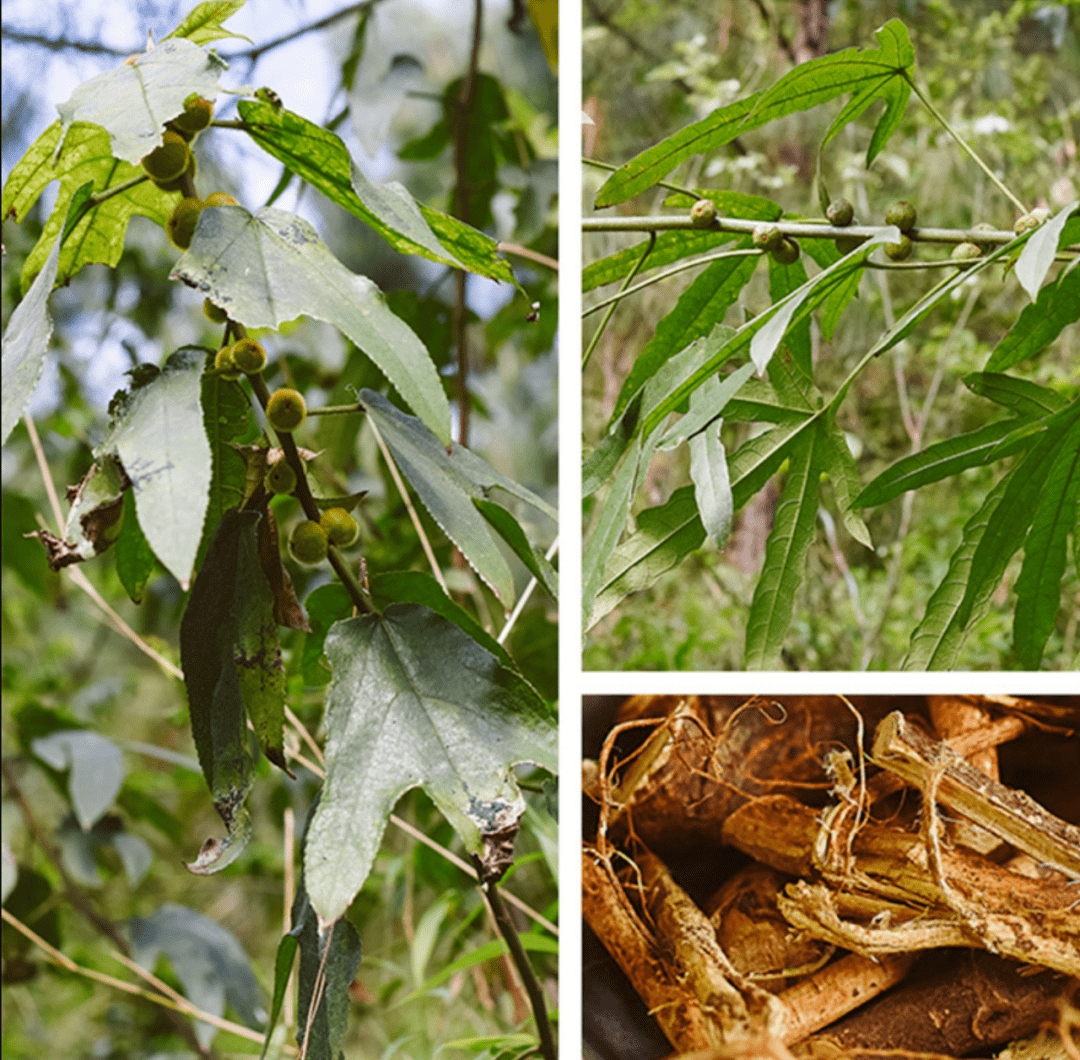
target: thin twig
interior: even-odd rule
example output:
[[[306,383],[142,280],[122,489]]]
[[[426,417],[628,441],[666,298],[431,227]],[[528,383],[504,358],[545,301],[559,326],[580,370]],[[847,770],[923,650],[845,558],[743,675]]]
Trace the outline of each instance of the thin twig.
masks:
[[[598,342],[614,312],[616,305],[612,302],[592,337],[582,357],[582,371],[586,367]],[[620,293],[626,291],[635,276],[641,269],[655,246],[656,240],[656,233],[651,231],[648,243],[641,256],[627,275],[620,289]]]
[[[546,255],[527,247],[512,243],[498,243],[496,248],[498,251],[523,257],[543,265],[557,272],[559,268],[558,261]]]
[[[523,610],[526,603],[537,584],[537,579],[532,577],[519,598],[513,610],[496,638],[498,644],[503,644],[517,619]],[[544,557],[550,562],[558,550],[559,540],[557,536]]]

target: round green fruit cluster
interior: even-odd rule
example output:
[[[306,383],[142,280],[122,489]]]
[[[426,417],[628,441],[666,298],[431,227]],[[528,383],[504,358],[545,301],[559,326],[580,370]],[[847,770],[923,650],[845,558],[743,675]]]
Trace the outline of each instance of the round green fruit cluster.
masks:
[[[252,375],[260,373],[267,363],[267,355],[262,345],[254,340],[246,337],[237,341],[232,348],[232,357],[236,367],[246,374]]]
[[[698,199],[690,210],[690,216],[693,226],[699,228],[709,228],[713,223],[717,215],[716,205],[710,199]]]
[[[903,261],[910,257],[913,251],[913,243],[906,233],[902,233],[900,243],[889,243],[884,245],[884,251],[886,256],[891,260],[897,262]]]
[[[313,565],[322,561],[327,557],[328,543],[327,535],[320,524],[311,520],[304,520],[296,525],[292,532],[289,542],[290,551],[295,559],[304,564]]]
[[[358,524],[349,512],[342,508],[338,507],[325,510],[321,515],[319,524],[330,542],[340,547],[346,547],[354,542],[358,534]]]
[[[752,231],[752,242],[754,247],[763,251],[770,252],[775,250],[784,242],[784,238],[776,224],[759,224]]]
[[[205,298],[203,308],[204,314],[209,321],[216,324],[224,324],[228,319],[228,315],[226,311],[214,303],[209,298]]]
[[[982,256],[982,249],[976,244],[972,242],[962,242],[953,249],[951,256],[952,260],[957,261],[972,261]]]
[[[158,184],[170,182],[180,177],[188,166],[191,154],[187,141],[178,133],[167,129],[163,135],[163,143],[141,159],[141,165],[153,181]]]
[[[242,373],[237,367],[233,357],[233,347],[225,346],[218,350],[215,360],[215,367],[223,380],[234,381],[239,379]]]
[[[1016,235],[1021,235],[1038,227],[1051,217],[1051,210],[1044,207],[1037,207],[1029,213],[1025,214],[1017,220],[1014,227],[1014,231]]]
[[[196,94],[192,94],[185,101],[185,108],[184,112],[166,124],[189,141],[198,133],[208,127],[213,117],[213,104],[208,100]]]
[[[831,225],[838,227],[847,227],[854,221],[854,208],[851,202],[842,198],[831,202],[826,211],[826,216]]]
[[[794,240],[788,237],[783,237],[779,245],[772,249],[770,253],[776,262],[783,265],[788,265],[793,264],[800,258],[800,248],[798,243]]]
[[[205,205],[202,200],[195,198],[182,198],[176,205],[166,223],[166,231],[169,239],[178,249],[187,250],[190,246],[200,213]]]
[[[280,388],[271,395],[266,408],[267,419],[271,427],[279,433],[290,433],[296,430],[306,419],[306,405],[303,397],[296,389]]]

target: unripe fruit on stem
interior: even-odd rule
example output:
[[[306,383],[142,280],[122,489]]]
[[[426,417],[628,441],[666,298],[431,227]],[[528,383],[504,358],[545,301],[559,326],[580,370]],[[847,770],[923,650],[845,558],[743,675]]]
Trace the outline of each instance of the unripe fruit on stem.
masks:
[[[288,388],[280,388],[272,394],[267,404],[266,413],[269,424],[276,432],[289,433],[296,430],[303,422],[306,417],[306,407],[303,397],[298,391]]]
[[[694,227],[703,228],[711,227],[718,213],[715,205],[710,199],[699,199],[692,207],[690,213],[691,220]]]
[[[176,205],[166,224],[166,232],[171,242],[180,249],[187,250],[190,246],[200,213],[205,203],[198,199],[183,198]]]
[[[290,494],[296,487],[297,480],[296,475],[286,459],[282,458],[270,466],[266,474],[264,481],[267,490],[275,495]]]
[[[911,256],[913,249],[913,244],[910,238],[905,234],[901,234],[901,242],[885,244],[884,249],[885,254],[890,260],[898,262],[903,261]]]
[[[774,251],[784,242],[784,238],[777,226],[772,224],[761,224],[754,227],[752,234],[752,243],[755,248],[765,251]]]
[[[356,521],[349,512],[342,508],[332,508],[323,512],[320,519],[320,524],[329,541],[340,547],[346,547],[354,542],[358,533],[358,526]]]
[[[831,225],[838,227],[848,227],[854,219],[854,208],[850,201],[842,198],[831,202],[826,211],[826,216]]]
[[[297,561],[306,564],[317,564],[326,558],[328,544],[326,534],[317,522],[309,520],[304,520],[295,527],[290,537],[289,544],[291,553]]]
[[[237,341],[232,348],[233,361],[242,372],[249,374],[258,374],[265,367],[267,360],[266,351],[259,342],[249,338],[244,338]]]
[[[862,244],[865,240],[861,238],[850,236],[846,236],[835,239],[835,244],[838,250],[842,255],[846,255],[850,253]]]
[[[886,211],[885,218],[886,224],[895,225],[903,232],[907,232],[916,226],[917,218],[916,210],[910,203],[903,200],[899,200],[891,204]]]
[[[171,121],[176,127],[178,132],[182,135],[188,134],[192,136],[206,128],[211,122],[213,115],[213,104],[201,96],[191,95],[185,102],[185,111]]]
[[[982,251],[980,247],[974,243],[970,242],[962,242],[955,247],[951,255],[952,260],[957,261],[968,261],[977,259],[982,256]]]
[[[771,251],[773,259],[780,264],[789,265],[797,261],[800,255],[800,249],[798,243],[788,237],[784,237],[779,245]]]
[[[220,192],[210,193],[205,200],[205,205],[210,207],[231,206],[239,205],[238,201],[232,196],[226,193]]]
[[[236,366],[233,358],[231,345],[220,348],[215,359],[215,367],[219,372],[221,378],[230,381],[235,381],[239,379],[242,373]]]
[[[169,181],[154,180],[156,186],[165,191],[183,191],[185,179],[189,178],[193,181],[197,173],[197,158],[193,152],[189,152],[188,164],[182,174],[173,180]]]
[[[1016,221],[1014,228],[1015,234],[1020,235],[1039,226],[1051,217],[1051,211],[1044,207],[1037,207],[1029,213],[1024,215]]]
[[[208,298],[204,299],[203,311],[207,319],[216,324],[223,324],[228,320],[228,316],[225,310],[219,307]]]
[[[163,135],[163,143],[141,159],[141,164],[147,174],[156,182],[163,181],[168,182],[180,177],[189,163],[190,151],[186,141],[177,133],[167,129]]]

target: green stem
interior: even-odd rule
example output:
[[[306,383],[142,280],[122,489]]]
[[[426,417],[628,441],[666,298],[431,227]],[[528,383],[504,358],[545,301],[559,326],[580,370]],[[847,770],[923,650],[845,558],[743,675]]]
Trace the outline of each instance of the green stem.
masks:
[[[347,405],[325,406],[315,409],[307,409],[307,416],[330,415],[347,415],[365,411],[361,404],[359,402]]]
[[[591,339],[582,359],[582,371],[586,367],[593,352],[615,309],[614,301],[609,307],[607,312]],[[621,291],[625,291],[634,277],[641,269],[656,243],[656,234],[654,230],[650,235],[648,244],[644,252],[633,268],[625,278]]]
[[[475,871],[490,905],[497,925],[508,947],[512,959],[520,975],[531,1002],[540,1040],[540,1049],[545,1060],[557,1060],[557,1052],[542,989],[518,936],[517,930],[507,910],[495,881],[489,878],[480,859],[474,854],[472,860]]]
[[[990,179],[1013,203],[1024,215],[1029,212],[1020,200],[1013,194],[969,145],[953,128],[944,116],[924,94],[906,70],[902,72],[904,76],[919,99],[931,114],[986,174]]]
[[[726,251],[710,254],[678,265],[664,272],[651,277],[632,287],[627,287],[584,310],[581,317],[585,318],[608,305],[618,301],[682,271],[725,258],[734,257],[759,256],[765,252],[755,249],[736,251]]]

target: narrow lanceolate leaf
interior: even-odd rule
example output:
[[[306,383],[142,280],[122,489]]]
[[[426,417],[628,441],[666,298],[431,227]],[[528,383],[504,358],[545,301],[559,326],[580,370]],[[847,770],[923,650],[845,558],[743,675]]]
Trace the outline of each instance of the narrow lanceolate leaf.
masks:
[[[390,450],[396,464],[417,493],[427,510],[481,578],[485,581],[508,610],[513,604],[515,596],[513,578],[506,561],[493,538],[486,521],[473,504],[473,498],[484,496],[463,471],[454,455],[464,453],[463,447],[454,444],[451,452],[416,418],[405,415],[380,394],[362,389],[361,399],[372,422]]]
[[[60,239],[54,238],[53,245],[44,266],[29,291],[11,315],[2,341],[2,384],[0,388],[0,444],[4,444],[29,404],[41,376],[53,326],[48,311],[48,299],[53,287],[60,251]]]
[[[220,522],[191,590],[180,628],[180,651],[188,697],[193,735],[201,767],[217,809],[228,830],[225,839],[207,839],[191,870],[204,875],[221,870],[241,853],[250,836],[251,824],[245,800],[254,780],[254,764],[245,724],[245,709],[234,652],[238,631],[239,602],[236,594],[241,581],[242,538],[249,539],[253,554],[258,513],[229,511]]]
[[[532,575],[548,593],[554,601],[558,601],[558,575],[541,550],[531,543],[518,522],[508,510],[495,502],[480,498],[473,498],[473,503]]]
[[[690,475],[694,484],[695,500],[707,536],[718,547],[723,548],[730,530],[733,513],[733,502],[726,454],[720,436],[722,421],[718,419],[690,439]]]
[[[1043,418],[1064,408],[1068,403],[1068,399],[1056,391],[1028,380],[1013,377],[1000,373],[986,371],[967,374],[962,380],[972,391],[1014,411],[1018,415],[1024,417]]]
[[[57,106],[64,130],[77,121],[95,124],[105,129],[111,140],[111,154],[134,165],[161,143],[165,122],[183,113],[185,99],[193,92],[213,101],[218,95],[218,77],[227,66],[219,56],[182,37],[162,40],[155,48],[139,55],[135,60],[98,75],[78,86],[67,101]]]
[[[1073,201],[1031,234],[1016,263],[1015,273],[1021,285],[1033,301],[1037,300],[1039,289],[1054,260],[1059,244],[1061,234],[1072,214],[1080,205],[1080,201]]]
[[[693,494],[693,487],[688,486],[675,491],[664,505],[641,512],[637,518],[638,531],[615,549],[605,570],[591,608],[585,613],[585,630],[592,627],[630,593],[644,590],[700,547],[705,538],[705,533]]]
[[[638,355],[621,388],[612,417],[620,416],[635,395],[661,368],[668,360],[695,340],[708,335],[723,321],[726,314],[752,276],[760,257],[723,258],[711,263],[680,296],[675,307],[659,321],[652,337]],[[737,248],[750,248],[750,239],[743,239]]]
[[[754,370],[753,363],[747,363],[722,379],[712,375],[690,398],[690,407],[688,413],[677,421],[671,429],[666,432],[657,446],[663,450],[676,448],[726,412],[728,405],[736,401],[735,395],[742,396]],[[799,419],[803,418],[803,410],[799,409]]]
[[[1035,302],[1025,307],[1010,330],[992,352],[985,367],[986,372],[1002,372],[1034,356],[1056,339],[1065,327],[1080,320],[1080,269],[1072,268],[1063,271],[1057,280],[1042,287]]]
[[[879,505],[905,492],[942,479],[969,468],[983,465],[989,455],[1002,439],[1010,435],[1029,421],[1018,417],[994,422],[974,431],[935,443],[920,452],[899,460],[867,485],[852,503],[854,508],[863,508]]]
[[[857,465],[848,446],[844,433],[837,424],[833,413],[826,416],[826,428],[822,438],[822,465],[831,482],[843,522],[850,535],[871,550],[873,545],[869,531],[864,521],[853,509],[853,502],[860,490],[861,483]]]
[[[1047,431],[1026,453],[1019,462],[1016,475],[991,517],[973,558],[968,584],[959,609],[958,621],[967,624],[977,594],[984,583],[998,584],[1009,560],[1022,545],[1035,514],[1055,456],[1064,438],[1069,436],[1080,416],[1080,400],[1074,403],[1072,416],[1067,418],[1056,413],[1055,429]]]
[[[983,616],[997,584],[989,581],[981,585],[972,605],[970,619],[962,624],[958,618],[958,611],[968,583],[972,558],[981,540],[990,519],[1016,472],[1012,470],[992,489],[979,509],[964,526],[960,544],[950,558],[947,572],[929,600],[923,618],[913,633],[901,668],[905,670],[950,670],[957,664],[968,630]]]
[[[140,525],[157,558],[187,589],[201,536],[211,477],[211,453],[203,425],[203,414],[200,405],[200,383],[206,351],[195,346],[172,353],[161,371],[146,365],[148,379],[135,381],[130,389],[115,396],[111,405],[113,420],[108,434],[95,450],[95,456],[116,455],[132,483]]]
[[[445,444],[450,441],[450,408],[436,369],[426,349],[412,330],[390,310],[380,289],[366,277],[351,273],[333,256],[310,224],[294,214],[267,207],[253,215],[238,205],[203,210],[190,247],[171,274],[206,295],[238,321],[252,328],[278,328],[304,314],[337,326],[379,367],[414,411]]]
[[[359,967],[362,951],[359,935],[351,922],[343,918],[328,926],[321,924],[307,892],[303,877],[291,911],[292,924],[289,935],[297,940],[300,951],[298,975],[298,1041],[304,1046],[304,1056],[310,1060],[339,1060],[348,1029],[351,1005],[349,990]]]
[[[176,38],[185,38],[197,44],[205,44],[219,39],[236,38],[251,41],[247,37],[222,29],[223,23],[244,5],[245,0],[206,0],[196,6],[165,39]]]
[[[40,135],[13,169],[3,189],[2,216],[22,220],[50,183],[59,181],[57,199],[34,248],[26,258],[20,280],[21,291],[25,294],[50,256],[68,218],[76,216],[69,209],[78,190],[91,182],[94,192],[102,192],[143,174],[141,167],[113,158],[108,135],[101,127],[78,121],[68,130],[59,159],[54,158],[62,136],[61,123],[57,120]],[[64,241],[52,285],[64,284],[87,263],[102,263],[115,267],[123,250],[126,230],[132,216],[139,214],[164,227],[176,197],[160,189],[151,181],[145,181],[105,200],[80,217]]]
[[[1080,420],[1064,435],[1037,501],[1038,505],[1024,548],[1025,558],[1016,585],[1017,603],[1014,615],[1014,646],[1026,669],[1038,669],[1046,642],[1053,628],[1060,605],[1061,581],[1066,566],[1068,535],[1080,533],[1077,508],[1080,495]]]
[[[454,827],[470,853],[482,855],[515,830],[524,806],[511,766],[524,761],[556,770],[556,726],[553,714],[531,687],[447,620],[420,606],[394,605],[381,615],[369,615],[335,624],[324,645],[334,674],[328,695],[326,777],[322,797],[308,833],[305,855],[305,884],[322,927],[342,916],[369,874],[390,811],[403,792],[421,785]]]
[[[515,283],[509,264],[497,255],[497,244],[489,237],[458,220],[416,203],[401,184],[377,185],[369,181],[352,159],[344,143],[337,135],[286,109],[277,109],[262,101],[242,100],[237,106],[249,134],[257,144],[334,202],[362,220],[401,253],[419,255],[440,263],[461,267],[493,279]]]
[[[687,157],[712,150],[731,141],[738,134],[760,127],[780,117],[815,106],[850,92],[884,94],[890,82],[900,80],[915,58],[905,27],[895,18],[877,31],[879,48],[860,51],[853,48],[801,64],[767,90],[712,112],[708,117],[677,132],[620,167],[602,187],[595,203],[599,207],[614,205],[650,188]],[[888,106],[881,122],[886,130],[879,138],[878,150],[902,113],[901,102],[895,95],[887,98]]]
[[[756,587],[747,622],[745,664],[747,669],[773,669],[779,660],[784,637],[792,616],[795,593],[801,581],[807,551],[814,537],[818,505],[823,427],[819,424],[803,446],[792,453],[787,478],[778,503],[773,528],[768,540],[764,566]]]

